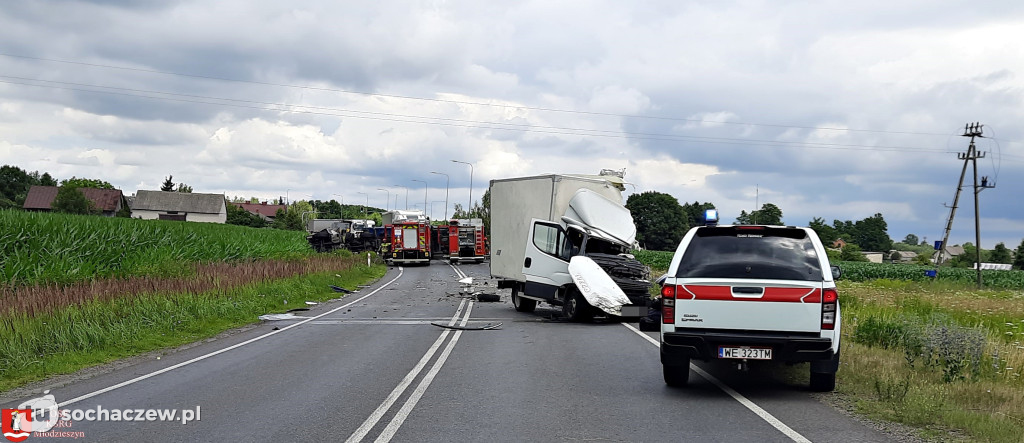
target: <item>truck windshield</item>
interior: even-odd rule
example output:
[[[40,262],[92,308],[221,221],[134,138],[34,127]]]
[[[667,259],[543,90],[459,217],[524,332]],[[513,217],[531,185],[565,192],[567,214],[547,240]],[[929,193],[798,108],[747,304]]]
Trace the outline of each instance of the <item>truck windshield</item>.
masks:
[[[822,270],[812,242],[803,229],[734,226],[736,227],[714,227],[700,228],[687,247],[676,273],[676,277],[687,278],[773,279],[818,281],[822,280]]]

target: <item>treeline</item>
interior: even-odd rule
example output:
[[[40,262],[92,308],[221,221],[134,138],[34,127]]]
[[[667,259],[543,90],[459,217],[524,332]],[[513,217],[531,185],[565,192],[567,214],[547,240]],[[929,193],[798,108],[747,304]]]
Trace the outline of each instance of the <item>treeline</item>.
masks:
[[[911,262],[926,265],[932,265],[933,247],[913,234],[909,234],[900,242],[896,242],[889,236],[887,223],[880,212],[860,220],[833,220],[831,224],[821,217],[812,218],[806,225],[815,231],[827,248],[831,259],[839,261],[868,261],[863,251],[882,252],[886,260],[899,261],[906,252],[913,252],[916,256]],[[642,248],[655,251],[674,251],[689,228],[704,224],[705,210],[715,208],[714,203],[697,201],[682,204],[671,195],[654,190],[628,196],[626,206],[631,212],[637,227],[637,240]],[[759,209],[749,212],[743,210],[731,224],[785,225],[782,209],[772,203],[765,203]],[[982,250],[982,263],[998,263],[1011,264],[1018,269],[1024,269],[1024,239],[1014,253],[1001,242],[992,251]],[[976,259],[976,247],[966,242],[963,246],[965,253],[948,260],[944,265],[955,267],[973,267]],[[728,220],[720,220],[724,225]]]

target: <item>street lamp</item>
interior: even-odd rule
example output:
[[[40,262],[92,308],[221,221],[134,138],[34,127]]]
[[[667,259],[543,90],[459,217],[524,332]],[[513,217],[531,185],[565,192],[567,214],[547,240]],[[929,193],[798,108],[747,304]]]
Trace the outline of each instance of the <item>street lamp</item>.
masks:
[[[470,166],[471,170],[470,180],[469,197],[469,205],[466,210],[468,218],[472,218],[471,212],[472,204],[472,196],[473,168],[474,170],[472,163],[455,160],[450,161],[457,163],[466,164]]]
[[[369,198],[367,193],[363,192],[357,192],[358,194],[362,194],[366,196],[366,203],[364,206],[364,220],[367,216],[368,198]]]
[[[445,210],[445,214],[444,219],[447,220],[448,198],[449,186],[450,182],[450,178],[448,174],[437,172],[431,171],[432,174],[444,175],[446,178],[446,191]]]
[[[378,188],[378,190],[387,192],[386,205],[386,210],[390,209],[389,208],[390,198],[390,191],[386,189],[382,188]]]
[[[424,203],[423,207],[424,215],[426,214],[427,210],[427,195],[428,189],[427,182],[423,180],[413,179],[409,180],[424,183],[425,188],[424,191],[425,196],[424,197]]]
[[[408,187],[400,185],[392,185],[394,186],[404,188],[406,192],[406,208],[404,209],[408,210]]]

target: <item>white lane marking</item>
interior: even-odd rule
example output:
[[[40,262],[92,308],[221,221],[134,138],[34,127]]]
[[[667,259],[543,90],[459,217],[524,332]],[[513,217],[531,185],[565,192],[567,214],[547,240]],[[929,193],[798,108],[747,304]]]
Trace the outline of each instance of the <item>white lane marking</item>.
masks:
[[[391,392],[388,396],[371,414],[361,425],[355,432],[346,439],[346,443],[353,443],[360,442],[381,419],[384,415],[404,392],[423,369],[452,331],[453,330],[445,329],[420,360],[414,367]],[[449,326],[454,325],[461,314],[468,300],[463,299],[458,308],[454,316],[449,320]]]
[[[455,266],[452,262],[448,262],[448,264],[456,273],[458,278],[461,279],[468,277],[462,270]]]
[[[404,272],[403,268],[399,267],[399,273],[396,277],[369,293],[351,302],[316,316],[307,318],[303,320],[234,345],[164,368],[90,393],[59,403],[57,407],[63,407],[144,380],[188,365],[205,359],[246,345],[285,331],[333,313],[357,303],[373,295],[401,278]]]
[[[761,418],[794,441],[804,443],[811,443],[809,440],[745,397],[720,381],[716,378],[695,365],[692,362],[689,367],[699,375],[718,387]],[[627,323],[621,323],[626,327],[653,344],[660,347],[660,342],[651,337]]]
[[[385,443],[389,442],[408,416],[442,367],[461,336],[463,331],[459,330],[454,335],[438,359],[402,407],[396,414],[388,425],[382,432],[375,441],[375,443]],[[470,301],[469,305],[460,325],[464,327],[467,323],[471,314],[474,302]]]

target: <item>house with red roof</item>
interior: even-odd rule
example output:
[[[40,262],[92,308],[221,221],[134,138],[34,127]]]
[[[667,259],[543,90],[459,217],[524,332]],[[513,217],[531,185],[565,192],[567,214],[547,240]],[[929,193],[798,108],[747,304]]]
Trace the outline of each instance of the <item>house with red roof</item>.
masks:
[[[287,210],[287,205],[279,204],[267,204],[267,202],[255,203],[245,203],[231,202],[228,204],[232,204],[249,212],[259,216],[265,220],[270,221],[274,220],[278,210]]]
[[[122,191],[115,189],[79,188],[77,189],[100,210],[103,216],[113,217],[120,211],[125,204],[125,200]],[[30,211],[51,211],[59,189],[57,186],[41,186],[35,185],[30,188],[23,205],[24,209]]]

